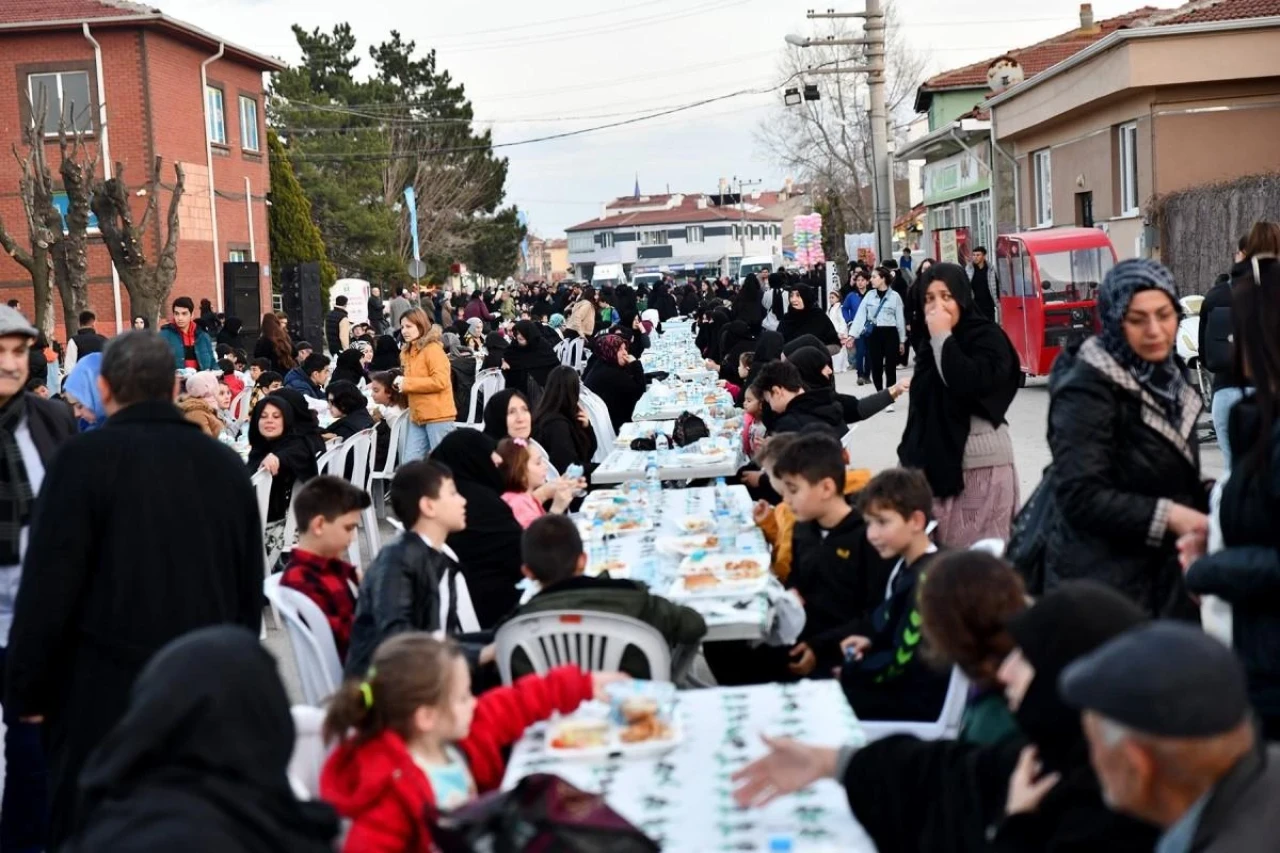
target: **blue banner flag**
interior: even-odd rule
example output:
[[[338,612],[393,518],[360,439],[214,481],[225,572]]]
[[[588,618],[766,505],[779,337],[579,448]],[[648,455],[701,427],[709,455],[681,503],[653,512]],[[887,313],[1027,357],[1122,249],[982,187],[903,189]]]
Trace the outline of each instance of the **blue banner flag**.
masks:
[[[420,253],[416,203],[416,195],[412,186],[405,188],[404,195],[410,218],[413,249],[413,256],[415,260],[420,260]]]

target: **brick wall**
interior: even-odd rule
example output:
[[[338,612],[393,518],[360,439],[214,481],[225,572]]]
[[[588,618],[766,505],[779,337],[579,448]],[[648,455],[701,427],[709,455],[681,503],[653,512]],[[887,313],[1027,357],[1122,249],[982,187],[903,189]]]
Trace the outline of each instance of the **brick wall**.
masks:
[[[265,195],[269,185],[261,72],[227,58],[210,64],[209,81],[223,87],[227,145],[215,147],[213,169],[219,237],[216,257],[212,241],[213,221],[209,206],[210,190],[205,151],[204,99],[199,64],[213,52],[158,31],[137,29],[97,29],[93,34],[101,44],[111,160],[122,164],[127,182],[136,187],[145,181],[155,155],[164,158],[164,183],[172,185],[174,161],[183,162],[189,180],[182,209],[177,278],[172,293],[220,303],[221,264],[233,249],[251,250],[266,272],[269,256]],[[91,91],[96,96],[93,47],[77,32],[0,35],[0,217],[21,242],[25,241],[24,215],[18,192],[19,171],[9,149],[21,141],[22,99],[27,73],[74,67],[89,70]],[[108,253],[96,240],[90,250],[90,302],[103,333],[113,333],[117,317]],[[25,312],[33,314],[33,295],[27,271],[0,252],[0,300],[19,299]],[[256,99],[261,155],[242,150],[238,101],[242,94]],[[153,259],[163,233],[163,215],[148,227],[144,246]],[[121,324],[127,328],[131,317],[127,292],[120,288]],[[249,178],[254,232],[251,242],[244,179]],[[263,309],[270,310],[270,280],[264,275],[261,286]],[[46,153],[56,177],[59,156],[56,142],[49,145]],[[55,291],[54,314],[61,339],[61,306]],[[171,193],[160,191],[160,213],[166,212]],[[140,216],[146,199],[135,198],[135,214]]]

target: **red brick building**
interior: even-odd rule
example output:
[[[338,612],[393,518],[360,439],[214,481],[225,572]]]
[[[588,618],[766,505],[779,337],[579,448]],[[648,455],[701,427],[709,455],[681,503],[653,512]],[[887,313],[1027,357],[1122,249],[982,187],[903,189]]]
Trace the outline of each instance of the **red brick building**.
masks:
[[[21,128],[30,120],[28,102],[42,86],[49,100],[47,132],[56,129],[59,112],[74,109],[73,119],[104,152],[99,167],[121,163],[130,186],[142,185],[156,156],[164,158],[165,183],[173,183],[172,163],[183,163],[187,184],[180,208],[178,274],[172,294],[208,299],[222,310],[222,263],[229,260],[256,260],[261,266],[262,305],[271,305],[266,195],[269,188],[263,73],[279,70],[282,64],[142,5],[121,0],[0,0],[0,152],[0,215],[14,238],[25,243],[24,215],[18,189],[19,169],[9,149],[22,141]],[[107,250],[100,240],[92,242],[90,257],[90,301],[103,334],[131,324],[128,293],[115,279]],[[0,300],[19,299],[26,314],[34,315],[31,281],[26,270],[0,252]],[[146,251],[153,260],[163,235],[163,216],[148,224]],[[55,177],[60,158],[56,138],[49,136],[47,158]],[[60,300],[54,292],[54,315],[62,338]],[[170,194],[162,189],[159,209],[167,210]],[[144,199],[138,198],[135,213],[141,215]]]

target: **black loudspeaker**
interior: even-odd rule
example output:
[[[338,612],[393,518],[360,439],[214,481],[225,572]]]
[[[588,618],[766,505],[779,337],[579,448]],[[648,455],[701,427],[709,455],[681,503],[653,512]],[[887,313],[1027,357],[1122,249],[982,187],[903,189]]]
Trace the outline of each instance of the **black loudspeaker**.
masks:
[[[260,334],[263,309],[261,302],[260,277],[260,266],[255,262],[226,262],[223,267],[224,311],[227,316],[239,319],[242,323],[241,340],[248,343],[248,348],[252,349],[252,344]]]
[[[288,320],[288,331],[294,342],[305,340],[317,351],[323,351],[324,345],[323,314],[323,303],[321,291],[319,262],[283,266],[281,272],[281,307]]]

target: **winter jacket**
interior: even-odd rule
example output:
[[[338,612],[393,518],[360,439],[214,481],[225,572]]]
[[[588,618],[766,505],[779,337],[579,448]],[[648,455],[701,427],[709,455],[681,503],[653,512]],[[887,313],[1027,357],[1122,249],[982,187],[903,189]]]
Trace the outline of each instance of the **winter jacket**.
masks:
[[[414,760],[401,736],[388,729],[365,741],[351,740],[341,743],[326,761],[320,777],[320,796],[351,823],[343,848],[348,853],[431,853],[435,849],[427,828],[426,815],[435,809],[435,794],[427,777]],[[527,727],[556,713],[569,713],[593,696],[592,678],[575,667],[558,667],[544,676],[526,676],[512,685],[492,689],[478,698],[468,736],[455,745],[466,761],[479,794],[498,789],[505,771],[504,751],[517,742]]]
[[[196,328],[194,348],[199,371],[215,369],[217,359],[213,342],[209,335],[201,329]],[[185,368],[185,350],[182,334],[175,324],[169,323],[162,326],[159,330],[159,334],[169,346],[174,355],[176,371]]]
[[[1171,424],[1149,393],[1092,338],[1074,350],[1061,353],[1051,376],[1048,438],[1054,465],[1054,499],[1059,510],[1046,538],[1045,577],[1046,593],[1067,580],[1089,578],[1121,590],[1153,616],[1193,617],[1196,611],[1186,595],[1175,549],[1176,538],[1166,525],[1171,502],[1206,510],[1208,497],[1200,480],[1198,446],[1193,427],[1201,405],[1197,394],[1188,386],[1184,391],[1182,424]]]
[[[325,394],[323,390],[311,382],[310,379],[300,366],[290,370],[284,377],[284,386],[296,391],[305,396],[316,399],[325,399]]]
[[[1267,724],[1268,734],[1280,733],[1280,531],[1275,523],[1280,516],[1280,423],[1273,425],[1268,463],[1270,470],[1264,473],[1252,456],[1260,425],[1257,400],[1248,397],[1232,409],[1229,434],[1234,449],[1232,470],[1222,490],[1219,512],[1224,548],[1195,562],[1186,573],[1186,584],[1191,593],[1217,595],[1233,606],[1233,647],[1245,666],[1252,705]]]
[[[589,427],[584,427],[576,421],[570,422],[565,416],[553,412],[533,424],[532,438],[543,447],[549,460],[557,471],[564,473],[571,464],[579,464],[586,470],[592,469],[591,462],[597,448],[597,441],[594,431]]]
[[[1190,849],[1190,853],[1234,853],[1271,849],[1280,835],[1280,810],[1274,806],[1280,799],[1280,746],[1259,743],[1255,749],[1240,760],[1231,771],[1216,784],[1202,813]]]
[[[587,369],[584,384],[604,401],[608,410],[610,419],[615,431],[631,420],[636,405],[645,392],[646,383],[643,366],[638,359],[624,366],[593,358]]]
[[[843,317],[850,334],[857,335],[861,329],[854,329],[851,325],[857,314],[863,298],[864,294],[860,293],[855,289],[848,294],[844,299],[841,306]]]
[[[464,319],[469,320],[475,318],[487,322],[491,322],[496,319],[492,314],[483,300],[479,298],[475,298],[468,301],[464,309]]]
[[[892,564],[878,555],[866,539],[866,526],[860,513],[852,511],[835,527],[826,531],[816,521],[796,523],[792,538],[792,566],[786,584],[803,598],[807,619],[799,640],[808,644],[818,659],[817,673],[826,674],[842,659],[838,643],[851,633],[846,630],[848,622],[867,618],[882,600]]]
[[[441,342],[442,334],[439,326],[433,326],[427,331],[421,344],[415,342],[402,351],[401,362],[404,373],[403,391],[408,397],[410,417],[414,424],[423,424],[453,421],[457,413],[451,385],[451,365]]]
[[[967,269],[973,291],[975,304],[984,317],[990,320],[996,320],[995,302],[990,282],[991,276],[991,267],[988,262],[981,269],[971,264]]]
[[[939,717],[949,682],[949,672],[934,669],[921,657],[922,619],[918,607],[916,594],[932,554],[925,554],[908,566],[903,565],[892,579],[892,588],[879,603],[863,625],[851,622],[840,630],[842,637],[857,634],[869,637],[871,644],[861,659],[844,662],[840,679],[851,706],[860,719],[934,721]]]
[[[574,331],[584,338],[590,338],[594,332],[596,321],[596,308],[590,301],[583,299],[574,304],[564,325],[565,329]]]
[[[644,622],[659,631],[671,647],[699,644],[706,633],[707,627],[703,616],[691,608],[674,603],[651,593],[645,585],[635,581],[597,577],[578,576],[545,588],[515,612],[512,618],[532,613],[562,610],[594,611],[625,616]],[[646,658],[637,649],[629,648],[624,652],[619,670],[638,678],[650,678]],[[513,662],[513,673],[518,676],[532,672],[531,664],[522,652],[517,652]]]
[[[817,424],[824,427],[840,441],[848,431],[842,407],[834,399],[833,394],[816,391],[809,391],[792,399],[784,412],[777,414],[770,434],[777,434],[800,431],[809,424]]]
[[[210,404],[202,399],[187,397],[175,403],[185,419],[199,426],[203,432],[211,438],[217,439],[226,427],[226,424]]]
[[[794,513],[789,505],[784,500],[775,506],[773,512],[757,523],[762,533],[772,549],[771,571],[779,580],[785,583],[788,579],[792,565],[792,540],[795,524]],[[865,469],[847,470],[843,494],[847,496],[860,491],[871,478],[871,472]]]

